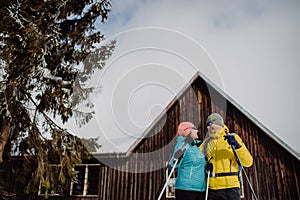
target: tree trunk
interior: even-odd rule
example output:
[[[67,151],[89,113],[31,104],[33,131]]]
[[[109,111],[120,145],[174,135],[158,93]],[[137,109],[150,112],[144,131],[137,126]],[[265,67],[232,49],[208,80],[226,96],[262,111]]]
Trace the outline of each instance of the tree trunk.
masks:
[[[10,123],[10,122],[5,119],[3,119],[2,122],[2,124],[0,138],[0,163],[4,162],[3,161],[3,155],[5,147],[9,137]]]

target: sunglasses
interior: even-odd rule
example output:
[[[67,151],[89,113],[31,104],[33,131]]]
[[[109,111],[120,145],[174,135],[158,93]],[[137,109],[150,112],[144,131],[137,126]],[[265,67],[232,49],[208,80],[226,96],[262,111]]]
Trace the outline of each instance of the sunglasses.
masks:
[[[184,129],[184,131],[188,129],[199,130],[195,127],[188,127]]]
[[[208,121],[207,124],[207,126],[210,126],[214,123],[212,121]]]

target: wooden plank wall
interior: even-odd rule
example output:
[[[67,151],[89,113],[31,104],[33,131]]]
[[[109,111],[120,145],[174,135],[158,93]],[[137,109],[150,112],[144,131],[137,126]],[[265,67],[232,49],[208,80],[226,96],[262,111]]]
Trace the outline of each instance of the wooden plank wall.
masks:
[[[112,200],[116,199],[131,200],[156,200],[165,182],[165,171],[164,164],[170,159],[175,142],[177,126],[182,121],[191,121],[198,127],[204,137],[206,133],[206,119],[209,114],[216,111],[225,117],[225,121],[231,131],[239,134],[252,154],[254,159],[254,165],[245,170],[257,195],[260,200],[268,200],[272,199],[281,200],[291,200],[300,199],[300,162],[259,128],[242,113],[222,96],[211,87],[204,82],[199,76],[188,89],[176,100],[168,106],[165,116],[163,116],[149,133],[136,147],[135,152],[128,158],[110,158],[116,163],[121,163],[114,166],[108,166],[104,165],[100,167],[99,175],[100,179],[99,186],[99,196],[96,198],[79,197],[75,198],[63,198],[65,199],[88,200]],[[245,200],[249,200],[253,199],[247,182],[244,176]],[[166,199],[164,194],[162,199]]]
[[[198,125],[199,130],[205,135],[206,125],[206,119],[209,114],[213,112],[217,112],[224,116],[226,123],[231,131],[240,135],[252,154],[254,159],[254,165],[245,169],[247,175],[251,183],[258,198],[262,200],[277,199],[300,199],[299,185],[300,181],[300,161],[280,145],[258,127],[240,111],[208,85],[199,77],[183,96],[169,109],[168,116],[168,121],[162,124],[158,123],[158,126],[163,126],[163,129],[152,137],[145,140],[143,144],[139,148],[138,152],[158,150],[157,149],[168,144],[175,136],[177,124],[182,121],[191,121]],[[244,178],[245,200],[249,199],[253,199],[251,191],[245,176]],[[160,170],[155,173],[160,173],[159,180],[151,181],[156,185],[163,180],[161,178],[164,171]],[[151,199],[156,199],[148,193]],[[160,161],[166,161],[163,157]],[[166,154],[162,156],[168,157]],[[147,188],[143,191],[147,192]]]
[[[202,107],[205,116],[212,112],[218,112],[225,118],[225,122],[230,130],[240,135],[246,145],[253,156],[254,160],[254,164],[249,168],[245,168],[245,170],[256,193],[256,194],[260,200],[279,199],[300,199],[300,169],[300,161],[264,132],[250,120],[240,111],[209,86],[200,78],[195,81],[193,86],[196,91],[200,90],[205,107]],[[251,190],[244,176],[245,199],[252,199]]]

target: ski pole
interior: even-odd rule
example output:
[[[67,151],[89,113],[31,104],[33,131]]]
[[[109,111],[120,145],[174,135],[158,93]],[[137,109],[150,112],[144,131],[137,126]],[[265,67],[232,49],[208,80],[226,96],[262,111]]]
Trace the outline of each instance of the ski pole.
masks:
[[[234,146],[232,144],[231,147],[236,158],[239,166],[242,168],[242,172],[243,171],[249,186],[253,195],[256,200],[258,200],[258,199],[252,186],[252,184],[251,184],[249,179],[244,168],[241,163],[238,155]]]
[[[165,184],[157,200],[161,200],[159,199],[161,198],[168,183],[168,182],[170,179],[174,170],[175,170],[175,168],[178,163],[180,159],[180,158],[176,159],[175,160],[174,165],[171,171]],[[182,155],[180,156],[183,156],[184,152],[190,147],[186,145],[191,144],[185,140],[185,141],[180,150],[182,151]]]
[[[205,200],[209,199],[208,198],[208,194],[209,184],[210,174],[210,170],[208,170],[207,177],[208,175],[207,180],[206,191]]]
[[[180,159],[176,159],[174,164],[173,168],[172,168],[170,173],[162,190],[157,200],[160,200],[164,192],[164,191],[166,188],[171,177],[173,172],[174,172],[176,166],[179,160]]]

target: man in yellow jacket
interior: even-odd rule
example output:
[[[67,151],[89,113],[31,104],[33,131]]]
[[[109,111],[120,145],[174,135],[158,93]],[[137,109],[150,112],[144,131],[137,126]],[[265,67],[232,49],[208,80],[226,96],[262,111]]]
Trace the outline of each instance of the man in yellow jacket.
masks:
[[[223,119],[220,115],[216,113],[212,113],[207,119],[207,135],[203,142],[199,147],[202,152],[206,155],[207,161],[207,165],[210,169],[209,185],[208,200],[240,200],[240,184],[239,180],[240,170],[236,157],[232,148],[233,146],[236,150],[236,152],[243,167],[250,167],[253,163],[253,159],[250,153],[241,139],[238,135],[234,134],[229,134],[229,129],[224,123]]]

